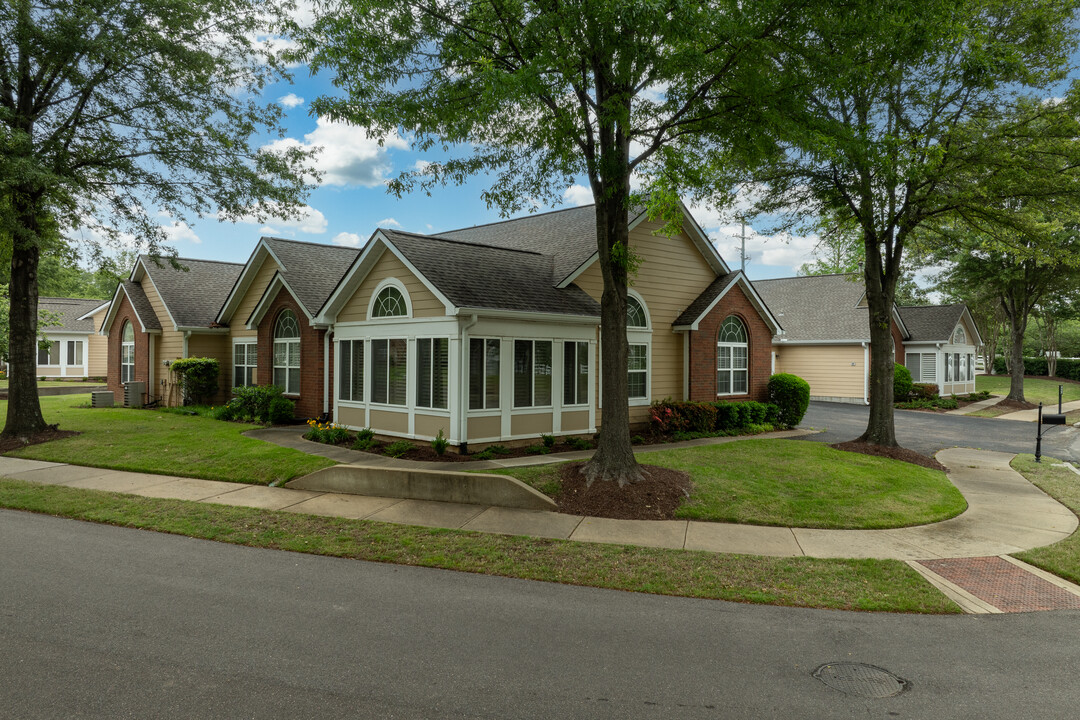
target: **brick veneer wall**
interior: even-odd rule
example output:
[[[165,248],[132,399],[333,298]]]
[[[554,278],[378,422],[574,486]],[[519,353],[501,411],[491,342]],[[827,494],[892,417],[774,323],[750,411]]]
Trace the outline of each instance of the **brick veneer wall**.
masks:
[[[287,308],[293,311],[300,327],[300,391],[298,395],[286,395],[296,403],[295,413],[297,418],[319,417],[322,413],[324,396],[323,383],[324,361],[331,363],[330,382],[333,389],[333,349],[329,358],[324,358],[323,347],[325,331],[311,327],[304,313],[289,292],[282,288],[271,304],[258,327],[257,342],[257,371],[259,384],[273,383],[273,328],[281,312]],[[329,408],[333,408],[333,395],[331,391]]]
[[[894,342],[895,362],[901,364],[905,364],[905,358],[904,341],[898,325],[894,318],[891,322],[891,330]]]
[[[739,400],[750,400],[765,401],[767,397],[767,384],[771,374],[772,332],[747,297],[741,287],[737,286],[730,290],[708,315],[700,321],[698,330],[690,332],[690,366],[689,387],[690,399],[694,401]],[[744,395],[726,395],[720,398],[716,395],[717,351],[718,331],[725,318],[733,314],[741,319],[748,331],[748,392]]]
[[[122,299],[107,338],[107,388],[115,394],[115,403],[123,404],[123,387],[121,383],[121,346],[125,321],[131,321],[134,332],[134,380],[149,383],[149,334],[141,331],[141,323],[125,293]]]

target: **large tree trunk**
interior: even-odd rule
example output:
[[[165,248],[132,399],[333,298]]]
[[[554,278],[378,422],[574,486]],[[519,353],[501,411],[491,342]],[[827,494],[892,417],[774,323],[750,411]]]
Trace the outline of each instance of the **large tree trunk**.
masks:
[[[1022,402],[1026,402],[1024,392],[1024,382],[1025,368],[1023,356],[1023,341],[1026,330],[1027,318],[1018,314],[1010,318],[1010,334],[1011,338],[1010,347],[1010,391],[1006,399]]]
[[[21,208],[15,203],[20,222],[20,230],[26,236],[13,238],[10,285],[8,402],[6,422],[1,436],[7,438],[22,438],[44,430],[47,426],[41,413],[36,376],[38,326],[38,284],[37,273],[40,250],[36,241],[38,220],[38,214],[32,209]]]
[[[894,422],[894,390],[893,386],[895,353],[892,331],[892,310],[896,284],[899,274],[896,267],[890,267],[888,275],[883,272],[881,254],[877,249],[875,240],[871,249],[871,242],[867,242],[867,255],[864,275],[869,313],[870,349],[869,419],[866,430],[858,439],[871,444],[892,447],[897,446]]]

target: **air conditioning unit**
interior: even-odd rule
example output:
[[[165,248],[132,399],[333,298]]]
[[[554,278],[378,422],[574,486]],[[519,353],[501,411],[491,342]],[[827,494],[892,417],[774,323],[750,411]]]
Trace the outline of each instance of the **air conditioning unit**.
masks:
[[[91,393],[91,408],[100,408],[113,407],[115,399],[113,391],[96,391]]]
[[[145,393],[145,382],[141,382],[131,381],[124,384],[124,407],[139,408],[143,406],[143,400]]]

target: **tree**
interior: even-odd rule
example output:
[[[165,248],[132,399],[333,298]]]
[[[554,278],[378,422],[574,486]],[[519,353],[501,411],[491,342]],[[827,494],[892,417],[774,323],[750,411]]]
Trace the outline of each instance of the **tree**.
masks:
[[[284,76],[283,66],[271,47],[255,42],[256,36],[284,18],[281,0],[8,0],[0,4],[0,237],[10,244],[10,333],[11,377],[5,437],[29,434],[44,428],[34,375],[39,259],[50,240],[78,226],[91,226],[114,237],[128,231],[154,252],[165,236],[152,218],[158,210],[177,218],[214,212],[222,219],[235,219],[246,213],[264,214],[269,202],[284,213],[295,207],[303,191],[303,153],[295,148],[280,152],[254,151],[250,140],[255,132],[277,130],[281,109],[275,106],[262,107],[251,98],[270,81]]]
[[[1034,314],[1041,344],[1041,350],[1047,360],[1048,376],[1052,377],[1056,376],[1057,360],[1060,355],[1059,346],[1059,334],[1062,324],[1077,317],[1080,312],[1080,297],[1077,286],[1074,282],[1061,286],[1061,281],[1068,283],[1069,276],[1062,278],[1059,274],[1054,288],[1045,296],[1040,301],[1034,309]],[[1080,272],[1069,273],[1075,280],[1080,281]]]
[[[1073,0],[967,0],[921,0],[917,2],[838,4],[804,16],[803,40],[786,49],[778,61],[798,81],[799,101],[771,114],[764,130],[781,137],[790,152],[759,178],[772,190],[761,207],[762,211],[800,213],[807,209],[848,215],[861,229],[866,260],[864,271],[870,315],[871,359],[870,417],[862,441],[885,446],[896,446],[891,395],[894,359],[889,317],[907,246],[917,228],[950,214],[1013,227],[1023,237],[1027,215],[1012,217],[1006,201],[1024,195],[1048,199],[1077,193],[1077,164],[1062,164],[1063,173],[1045,174],[1046,162],[1025,145],[1055,154],[1076,154],[1075,97],[1059,102],[1043,102],[1066,76],[1076,37]],[[1035,101],[1025,100],[1023,93],[1036,94]]]
[[[420,151],[440,147],[451,158],[398,177],[389,187],[397,194],[462,180],[484,171],[494,172],[494,183],[481,197],[507,214],[541,201],[556,205],[576,176],[587,176],[595,201],[597,248],[604,285],[601,301],[601,371],[604,415],[599,447],[585,471],[589,480],[614,480],[622,484],[641,478],[630,443],[627,377],[626,294],[636,260],[627,244],[632,175],[645,175],[655,209],[670,222],[677,202],[676,187],[704,188],[705,151],[729,159],[764,152],[764,143],[752,120],[761,96],[784,97],[770,59],[779,36],[801,10],[798,2],[721,0],[707,4],[678,0],[658,4],[647,0],[342,0],[323,3],[314,26],[300,35],[301,55],[315,71],[330,69],[342,94],[319,98],[311,107],[320,114],[359,125],[382,137],[403,129]]]

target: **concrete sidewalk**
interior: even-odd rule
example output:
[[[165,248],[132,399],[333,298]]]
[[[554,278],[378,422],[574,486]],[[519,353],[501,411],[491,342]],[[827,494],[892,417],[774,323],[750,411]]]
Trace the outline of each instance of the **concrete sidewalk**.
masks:
[[[985,400],[978,401],[964,407],[948,411],[944,414],[957,415],[964,415],[991,407],[1003,400],[1005,396],[992,396]]]
[[[956,448],[940,452],[937,459],[949,468],[949,476],[968,500],[969,508],[957,518],[930,525],[886,530],[830,530],[739,525],[682,520],[638,521],[575,516],[552,512],[329,493],[116,471],[0,456],[0,476],[47,484],[165,498],[385,522],[580,541],[772,556],[811,556],[825,558],[881,558],[911,560],[999,555],[1051,544],[1069,536],[1078,528],[1075,514],[1040,491],[1009,467],[1010,454]]]
[[[1018,420],[1032,422],[1036,422],[1038,418],[1038,409],[1023,410],[1005,414],[998,416],[998,419],[1013,420]],[[1062,404],[1062,412],[1067,413],[1076,410],[1080,410],[1080,400],[1068,402]],[[1044,414],[1057,412],[1057,402],[1043,406],[1043,412]]]

